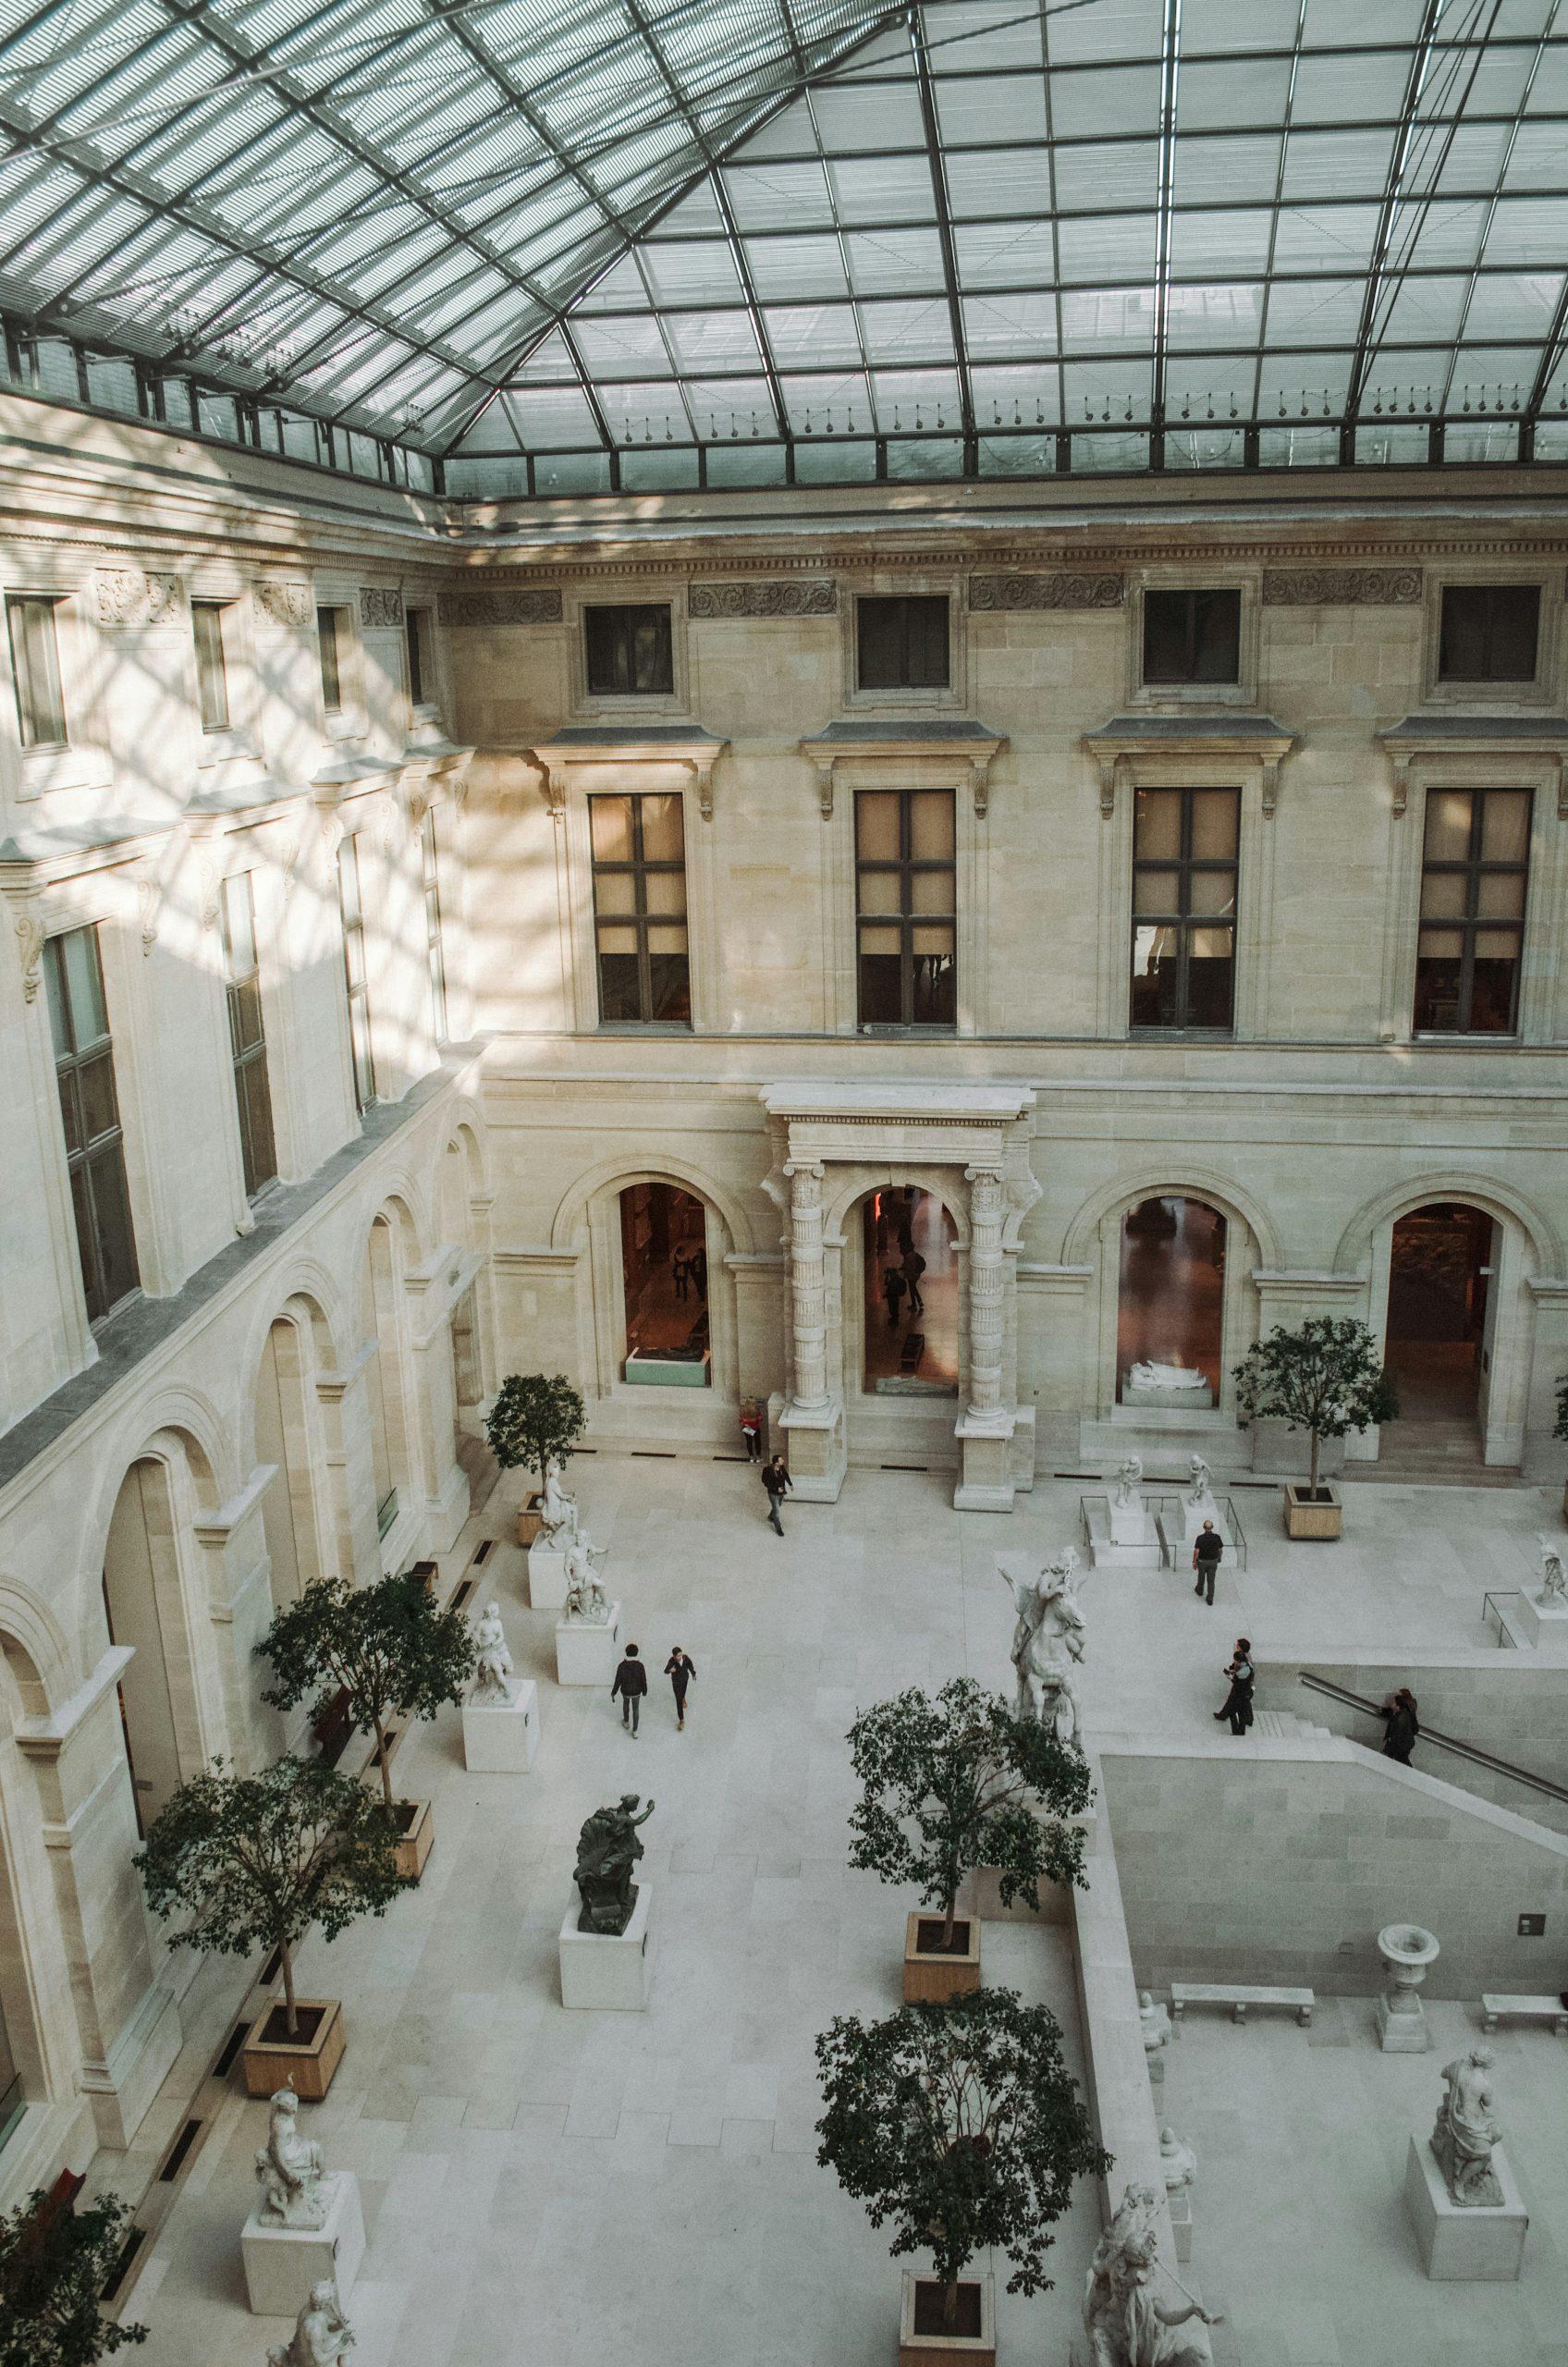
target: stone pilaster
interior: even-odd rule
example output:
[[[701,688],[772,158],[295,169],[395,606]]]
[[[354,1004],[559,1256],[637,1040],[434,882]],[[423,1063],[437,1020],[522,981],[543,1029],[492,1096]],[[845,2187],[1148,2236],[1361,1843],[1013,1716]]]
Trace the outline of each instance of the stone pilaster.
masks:
[[[972,1165],[963,1171],[969,1188],[969,1405],[956,1427],[962,1459],[961,1478],[952,1501],[958,1509],[1012,1511],[1015,1488],[1012,1444],[1017,1415],[1004,1386],[1009,1269],[1002,1241],[1009,1207],[1000,1167]]]
[[[792,1343],[793,1395],[781,1416],[780,1427],[787,1435],[786,1453],[797,1494],[815,1501],[837,1501],[848,1461],[841,1397],[829,1390],[827,1362],[827,1277],[823,1199],[824,1162],[807,1159],[786,1163],[784,1171],[790,1184],[790,1298]]]

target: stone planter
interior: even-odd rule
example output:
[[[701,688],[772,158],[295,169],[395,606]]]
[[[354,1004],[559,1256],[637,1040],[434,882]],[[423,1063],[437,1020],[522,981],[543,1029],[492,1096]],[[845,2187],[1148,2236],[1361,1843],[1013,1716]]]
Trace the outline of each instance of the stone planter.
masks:
[[[944,1916],[915,1911],[907,1917],[903,1978],[903,2001],[946,2003],[955,1996],[976,1991],[980,1985],[981,1921],[975,1917],[955,1919],[953,1946],[944,1950],[940,1944]]]
[[[1393,1923],[1378,1931],[1377,1944],[1388,1970],[1388,1992],[1378,1999],[1377,2016],[1380,2045],[1384,2052],[1427,2052],[1429,2041],[1423,2007],[1417,1993],[1429,1968],[1441,1951],[1434,1934],[1414,1924]]]
[[[518,1514],[517,1541],[520,1546],[525,1549],[531,1546],[539,1535],[542,1527],[542,1493],[536,1490],[527,1495]]]
[[[1288,1538],[1301,1539],[1339,1539],[1342,1532],[1342,1504],[1337,1489],[1328,1482],[1321,1482],[1316,1494],[1304,1483],[1287,1483],[1283,1490],[1284,1528]]]
[[[898,2367],[994,2367],[996,2357],[995,2300],[992,2277],[959,2279],[958,2324],[952,2332],[942,2331],[943,2286],[937,2280],[906,2268],[903,2272]]]
[[[422,1873],[433,1845],[434,1835],[433,1802],[427,1800],[402,1800],[395,1803],[394,1813],[403,1823],[403,1837],[396,1844],[394,1855],[398,1872],[406,1880],[417,1880]]]
[[[286,2030],[284,2003],[277,2001],[254,2024],[240,2054],[245,2092],[253,2097],[269,2097],[287,2084],[303,2101],[319,2102],[325,2097],[344,2052],[346,2038],[340,2001],[296,1999],[300,2035],[290,2039]]]

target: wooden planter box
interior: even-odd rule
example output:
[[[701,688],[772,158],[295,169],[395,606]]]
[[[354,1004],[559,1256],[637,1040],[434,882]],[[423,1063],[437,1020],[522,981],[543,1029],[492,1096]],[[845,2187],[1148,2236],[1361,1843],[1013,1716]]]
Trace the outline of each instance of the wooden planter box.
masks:
[[[990,2276],[959,2279],[959,2324],[951,2334],[940,2330],[944,2287],[934,2278],[906,2268],[903,2274],[898,2367],[994,2367],[996,2349],[994,2283]]]
[[[240,2056],[246,2093],[253,2097],[268,2097],[287,2084],[303,2101],[319,2102],[325,2097],[345,2049],[345,2029],[340,2002],[296,1999],[302,2031],[299,2039],[288,2039],[285,2028],[285,2007],[280,1998],[253,2025]]]
[[[1309,1539],[1339,1539],[1342,1530],[1342,1504],[1337,1489],[1328,1482],[1320,1483],[1316,1500],[1306,1486],[1289,1482],[1283,1490],[1284,1525],[1288,1538]]]
[[[526,1549],[533,1543],[541,1532],[543,1525],[541,1491],[534,1490],[527,1495],[518,1515],[517,1541],[520,1547]]]
[[[944,1951],[938,1945],[945,1918],[938,1914],[915,1912],[907,1917],[903,1982],[903,2001],[946,2003],[953,1997],[977,1990],[981,1982],[980,1954],[982,1926],[979,1917],[960,1917],[955,1919],[953,1948]]]
[[[404,1822],[404,1837],[396,1844],[394,1855],[398,1872],[405,1879],[418,1879],[429,1856],[434,1838],[433,1802],[427,1799],[398,1801],[394,1811]]]

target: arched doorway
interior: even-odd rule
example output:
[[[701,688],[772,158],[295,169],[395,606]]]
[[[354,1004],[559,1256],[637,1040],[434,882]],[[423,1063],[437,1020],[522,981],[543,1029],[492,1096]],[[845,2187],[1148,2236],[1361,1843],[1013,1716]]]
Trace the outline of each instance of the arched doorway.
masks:
[[[1219,1405],[1223,1384],[1227,1221],[1219,1211],[1204,1201],[1176,1193],[1139,1200],[1123,1217],[1121,1224],[1116,1341],[1116,1403],[1150,1411],[1196,1412]]]
[[[1384,1357],[1399,1395],[1400,1417],[1386,1432],[1395,1451],[1448,1448],[1460,1454],[1478,1455],[1491,1314],[1495,1226],[1490,1215],[1468,1203],[1432,1202],[1401,1216],[1392,1227]]]
[[[169,1467],[163,1461],[145,1456],[130,1465],[116,1497],[104,1555],[102,1588],[110,1642],[132,1651],[118,1684],[121,1721],[139,1830],[143,1833],[181,1781],[167,1629],[178,1642],[180,1590],[175,1511]]]
[[[277,1474],[262,1497],[262,1512],[275,1606],[281,1611],[296,1600],[307,1586],[323,1574],[317,1519],[308,1380],[313,1366],[308,1333],[300,1322],[282,1315],[270,1326],[258,1367],[255,1396],[256,1456],[259,1464],[276,1466]]]
[[[629,1384],[704,1387],[711,1383],[712,1363],[707,1218],[704,1203],[693,1194],[667,1182],[649,1180],[624,1187],[619,1193],[620,1271],[624,1321],[621,1377]]]
[[[956,1396],[959,1385],[960,1337],[959,1260],[954,1220],[935,1194],[908,1184],[874,1190],[862,1203],[863,1277],[863,1385],[865,1394],[882,1396]]]
[[[366,1309],[374,1347],[365,1368],[378,1533],[385,1539],[399,1513],[399,1490],[408,1488],[410,1471],[403,1380],[398,1295],[400,1279],[398,1251],[390,1217],[382,1213],[373,1221],[367,1244],[364,1284]]]

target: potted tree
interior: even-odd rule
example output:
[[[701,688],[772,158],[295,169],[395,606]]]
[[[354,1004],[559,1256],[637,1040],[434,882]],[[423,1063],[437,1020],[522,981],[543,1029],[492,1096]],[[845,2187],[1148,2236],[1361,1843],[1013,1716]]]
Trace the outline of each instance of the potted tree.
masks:
[[[329,1943],[362,1911],[379,1916],[409,1881],[397,1867],[397,1827],[386,1806],[358,1782],[325,1765],[286,1756],[255,1775],[240,1776],[214,1760],[212,1770],[180,1785],[153,1821],[136,1863],[143,1876],[149,1906],[163,1918],[189,1908],[191,1919],[177,1940],[203,1953],[247,1955],[260,1948],[277,1955],[284,1993],[252,2028],[242,2054],[245,2087],[251,2095],[268,2095],[286,2083],[303,2098],[319,2101],[328,2090],[345,2044],[340,2001],[298,1998],[294,1981],[294,1954],[313,1924]]]
[[[148,2329],[141,2324],[118,2323],[103,2315],[98,2299],[123,2249],[131,2214],[129,2204],[111,2194],[79,2211],[74,2205],[83,2179],[66,2171],[52,2190],[35,2189],[13,2213],[0,2216],[0,2367],[94,2367],[101,2358],[146,2340]]]
[[[1356,1318],[1308,1318],[1293,1332],[1279,1325],[1234,1367],[1238,1425],[1244,1429],[1255,1419],[1278,1419],[1308,1434],[1311,1453],[1307,1483],[1289,1482],[1284,1488],[1284,1526],[1289,1538],[1338,1539],[1342,1530],[1342,1503],[1337,1488],[1319,1479],[1320,1441],[1337,1440],[1393,1418],[1399,1410],[1395,1392],[1381,1363],[1372,1332]]]
[[[417,1880],[433,1844],[434,1823],[430,1800],[395,1800],[390,1777],[388,1727],[394,1715],[432,1719],[446,1702],[459,1702],[474,1668],[474,1652],[468,1623],[458,1611],[438,1609],[423,1582],[405,1573],[360,1588],[337,1576],[313,1581],[294,1603],[280,1611],[255,1650],[272,1663],[277,1681],[262,1699],[285,1711],[313,1691],[312,1716],[320,1721],[338,1699],[354,1729],[374,1732],[385,1805],[398,1828],[398,1872]]]
[[[944,2005],[908,2004],[882,2021],[867,2024],[853,2016],[837,2018],[815,2042],[826,2110],[817,2126],[819,2164],[834,2170],[846,2192],[864,2201],[873,2226],[894,2221],[893,2258],[930,2248],[935,2273],[904,2272],[899,2367],[965,2367],[995,2358],[994,2294],[990,2279],[962,2275],[976,2250],[996,2246],[1013,2263],[1007,2290],[1031,2294],[1051,2287],[1045,2266],[1053,2224],[1069,2206],[1074,2179],[1109,2169],[1061,2053],[1060,2028],[1047,2007],[1025,2005],[1012,1990],[981,1988]]]
[[[537,1484],[526,1496],[518,1519],[518,1544],[527,1549],[540,1533],[540,1502],[548,1461],[552,1458],[564,1466],[586,1427],[586,1411],[582,1396],[563,1375],[509,1375],[504,1380],[485,1422],[490,1447],[501,1469],[523,1467],[535,1473]]]
[[[1017,1717],[1008,1705],[966,1676],[949,1680],[934,1699],[914,1687],[862,1713],[848,1735],[854,1773],[864,1788],[850,1821],[854,1837],[849,1862],[890,1883],[915,1884],[932,1913],[907,1918],[903,1993],[906,2001],[941,2002],[980,1987],[980,1919],[955,1911],[961,1883],[973,1868],[996,1867],[1004,1907],[1020,1897],[1037,1909],[1039,1877],[1077,1883],[1082,1878],[1084,1834],[1066,1821],[1087,1808],[1092,1786],[1083,1752],[1037,1721]]]

